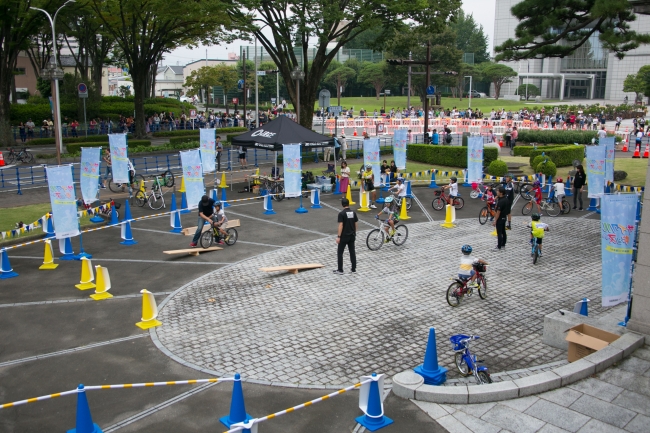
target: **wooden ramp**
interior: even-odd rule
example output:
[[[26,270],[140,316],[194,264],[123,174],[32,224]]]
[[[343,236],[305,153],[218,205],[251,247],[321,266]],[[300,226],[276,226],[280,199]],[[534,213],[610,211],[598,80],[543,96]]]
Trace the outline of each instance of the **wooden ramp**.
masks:
[[[181,230],[181,233],[186,236],[193,236],[196,231],[197,227],[198,226],[194,226],[194,227],[185,228]],[[226,228],[234,228],[239,227],[241,226],[240,221],[239,219],[235,219],[233,220],[229,220]],[[204,225],[203,230],[202,228],[202,233],[209,229],[211,225]]]
[[[210,247],[208,248],[191,248],[187,249],[173,250],[163,251],[164,254],[188,254],[193,256],[197,256],[201,253],[222,250],[222,248],[220,247]]]
[[[316,263],[309,264],[300,264],[290,265],[271,267],[267,267],[259,268],[259,270],[266,272],[286,271],[292,274],[297,274],[301,270],[320,268],[324,268],[324,265]]]

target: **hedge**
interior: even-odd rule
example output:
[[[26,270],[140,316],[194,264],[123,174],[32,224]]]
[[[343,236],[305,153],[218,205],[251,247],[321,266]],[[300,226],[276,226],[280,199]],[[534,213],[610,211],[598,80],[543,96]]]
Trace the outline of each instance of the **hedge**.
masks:
[[[152,134],[153,137],[165,137],[188,136],[200,136],[199,130],[198,128],[193,130],[191,129],[180,130],[170,131],[159,131]],[[223,128],[217,128],[217,134],[221,134],[237,132],[244,132],[248,130],[247,128],[243,127],[225,127]]]
[[[63,143],[66,144],[80,143],[99,142],[104,142],[108,143],[108,135],[104,134],[100,135],[93,135],[86,137],[85,136],[81,137],[74,138],[70,137],[66,138],[63,138]],[[31,146],[46,145],[55,144],[55,138],[36,138],[25,143]],[[129,133],[128,137],[130,138],[133,136]]]
[[[547,150],[541,149],[534,150],[530,152],[529,160],[532,167],[534,158],[544,153],[557,167],[571,166],[574,160],[582,161],[584,157],[584,146],[567,146]]]
[[[551,144],[572,144],[576,143],[581,144],[591,144],[593,138],[597,137],[597,131],[587,131],[557,130],[553,131],[535,130],[527,130],[521,129],[519,133],[517,141],[530,143]]]
[[[83,143],[66,144],[67,153],[76,153],[81,151],[81,147],[103,147],[108,145],[108,142],[81,142]],[[141,146],[150,147],[152,142],[149,140],[128,140],[128,146],[131,147]]]
[[[514,156],[530,156],[530,151],[535,150],[535,146],[527,145],[517,145],[514,149]],[[566,145],[541,145],[536,147],[544,151],[555,148],[566,147]]]
[[[181,137],[174,137],[169,139],[169,143],[170,145],[174,145],[192,142],[196,142],[197,144],[197,149],[199,146],[199,141],[197,137],[195,136],[185,136]]]
[[[407,159],[414,161],[444,166],[466,168],[467,166],[467,147],[461,146],[439,146],[420,144],[409,144],[407,147]],[[487,147],[484,150],[484,166],[488,166],[493,161],[498,159],[499,150],[497,148]]]

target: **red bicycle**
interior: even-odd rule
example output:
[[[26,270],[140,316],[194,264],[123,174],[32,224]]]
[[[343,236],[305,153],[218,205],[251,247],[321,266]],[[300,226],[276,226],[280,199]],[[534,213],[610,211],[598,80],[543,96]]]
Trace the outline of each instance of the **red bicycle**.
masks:
[[[432,206],[434,210],[441,210],[448,204],[449,200],[449,196],[445,194],[444,189],[439,189],[434,192],[435,197],[432,202]],[[462,209],[464,205],[464,201],[461,196],[456,196],[453,201],[454,207],[458,210]]]
[[[475,287],[469,285],[470,279],[452,278],[453,282],[448,288],[446,296],[448,304],[453,307],[457,307],[461,302],[465,295],[469,297],[473,294],[473,290]],[[476,273],[476,284],[478,284],[478,292],[481,299],[487,299],[487,279],[484,274],[487,270],[487,264],[479,263],[473,266],[473,268]]]

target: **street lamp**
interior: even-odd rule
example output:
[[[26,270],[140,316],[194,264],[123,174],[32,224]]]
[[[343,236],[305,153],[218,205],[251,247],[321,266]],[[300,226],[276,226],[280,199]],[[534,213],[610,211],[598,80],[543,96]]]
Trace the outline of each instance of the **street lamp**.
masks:
[[[296,92],[297,108],[296,110],[297,122],[300,123],[300,85],[299,87],[300,80],[304,79],[305,75],[304,71],[302,71],[298,65],[291,72],[291,77],[296,83]]]
[[[63,152],[62,141],[61,120],[59,94],[59,85],[58,81],[63,79],[64,74],[63,70],[59,68],[56,56],[57,51],[56,42],[55,22],[59,11],[69,3],[75,2],[75,0],[67,0],[62,6],[58,8],[53,18],[46,10],[34,7],[29,8],[43,12],[48,18],[50,22],[52,31],[53,54],[51,64],[46,68],[41,71],[41,76],[52,81],[54,89],[53,101],[54,105],[55,140],[57,152],[57,163],[61,165],[61,153]]]
[[[468,97],[469,101],[468,104],[468,108],[471,108],[471,103],[472,95],[471,90],[472,92],[472,76],[464,76],[464,78],[469,78],[470,80],[469,96]],[[462,88],[461,91],[462,93]]]

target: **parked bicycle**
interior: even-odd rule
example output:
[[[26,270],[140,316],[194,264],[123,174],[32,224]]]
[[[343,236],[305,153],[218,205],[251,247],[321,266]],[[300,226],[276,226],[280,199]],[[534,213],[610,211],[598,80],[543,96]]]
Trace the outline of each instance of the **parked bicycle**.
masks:
[[[562,204],[562,208],[561,210],[557,199],[552,191],[547,199],[543,200],[540,206],[542,210],[544,210],[547,215],[552,216],[557,216],[561,213],[566,214],[570,213],[571,208],[567,200],[563,197]],[[522,207],[522,215],[529,215],[532,211],[536,205],[532,199]]]
[[[115,193],[126,192],[128,189],[129,183],[115,183],[111,174],[108,179],[108,184],[109,190]],[[136,185],[134,189],[140,188],[139,187],[145,180],[144,176],[140,174],[136,174],[132,185]]]
[[[470,298],[473,294],[473,287],[469,285],[470,281],[469,279],[465,280],[457,277],[451,278],[454,282],[448,287],[446,295],[448,304],[453,307],[458,307],[466,294]],[[476,274],[476,284],[478,284],[478,292],[481,299],[487,299],[487,277],[484,275],[487,270],[487,264],[478,263],[472,266]]]
[[[34,155],[25,148],[27,147],[23,147],[18,153],[12,148],[8,148],[7,163],[10,164],[14,163],[16,161],[23,163],[34,163]]]
[[[200,241],[201,247],[205,248],[209,248],[214,242],[218,242],[223,241],[226,245],[231,246],[235,244],[238,238],[238,231],[234,228],[226,228],[225,230],[227,234],[224,238],[223,234],[220,231],[218,227],[213,224],[211,230],[207,230],[201,234]]]
[[[408,237],[408,230],[407,226],[398,223],[395,225],[395,229],[391,229],[386,220],[379,219],[379,228],[371,230],[367,237],[366,242],[367,245],[370,250],[375,251],[379,250],[383,244],[392,241],[395,245],[400,246],[404,244]],[[388,226],[389,234],[386,233],[386,229]]]
[[[475,355],[472,354],[469,348],[470,341],[479,339],[479,336],[471,335],[458,334],[450,337],[450,341],[455,354],[455,364],[460,374],[465,377],[472,375],[474,376],[478,384],[489,384],[493,382],[488,371],[488,367],[482,364],[484,360],[478,360]]]
[[[150,193],[145,192],[147,191],[138,190],[135,195],[135,201],[138,206],[142,207],[146,203],[148,203],[149,207],[154,210],[158,210],[166,206],[162,189],[162,187],[167,185],[166,178],[159,175],[150,176],[153,180]],[[170,181],[173,186],[173,174]],[[168,173],[166,171],[163,176]]]
[[[271,194],[271,198],[276,201],[280,201],[285,198],[284,189],[284,182],[280,180],[268,177],[261,178],[262,182],[261,190],[264,190]]]
[[[434,210],[442,210],[447,204],[449,200],[449,196],[445,194],[444,189],[439,189],[434,192],[435,197],[432,202],[432,206]],[[458,210],[462,209],[464,205],[464,201],[462,197],[459,196],[455,197],[453,203],[454,207]]]

